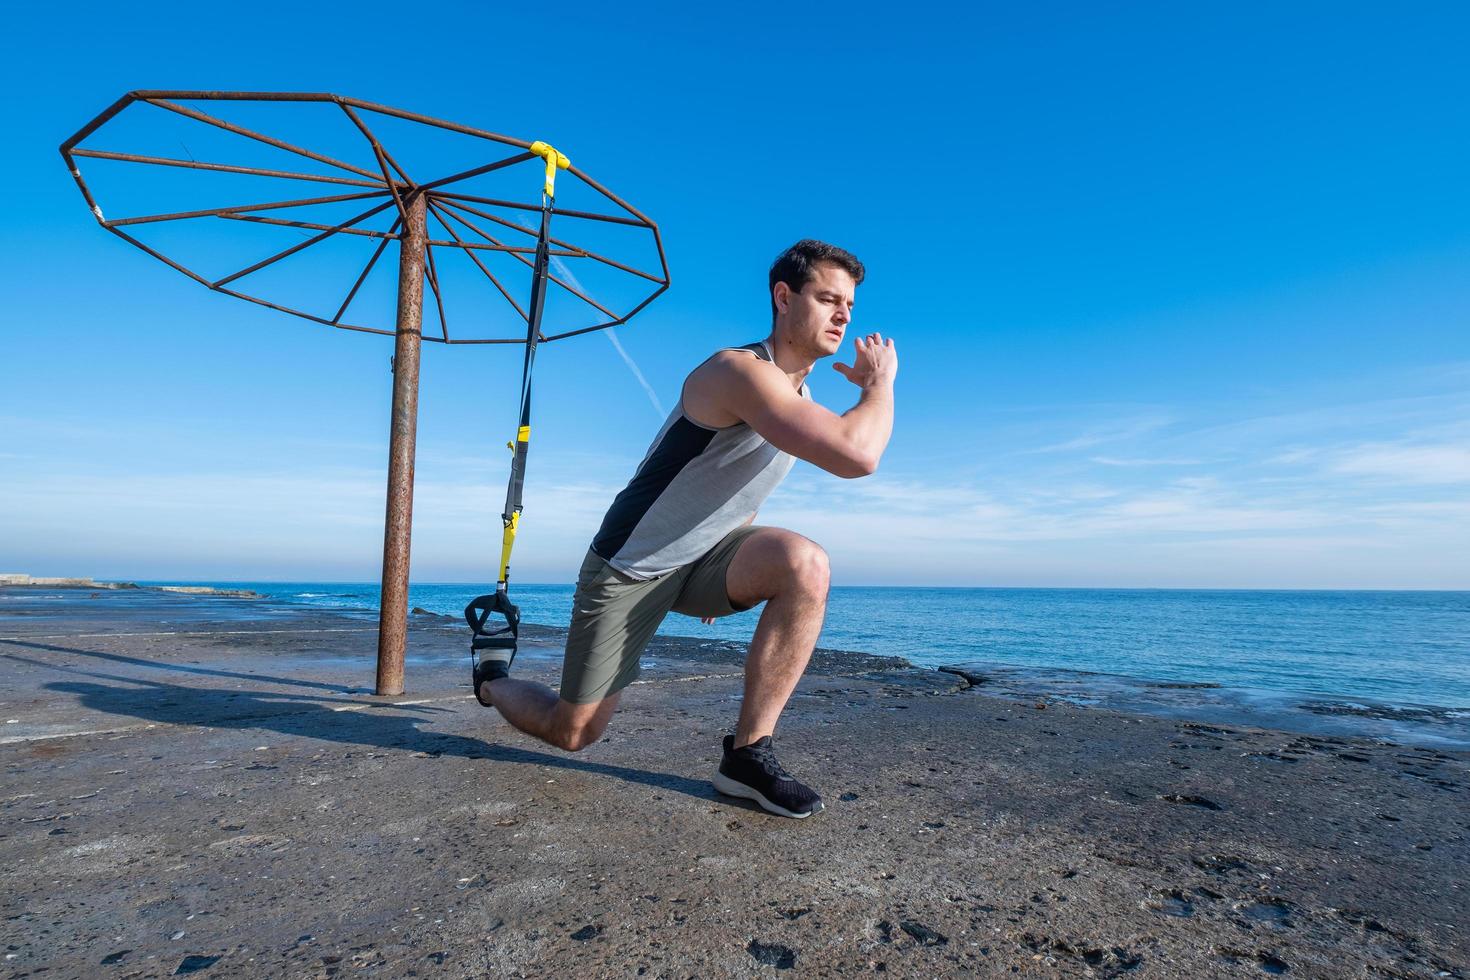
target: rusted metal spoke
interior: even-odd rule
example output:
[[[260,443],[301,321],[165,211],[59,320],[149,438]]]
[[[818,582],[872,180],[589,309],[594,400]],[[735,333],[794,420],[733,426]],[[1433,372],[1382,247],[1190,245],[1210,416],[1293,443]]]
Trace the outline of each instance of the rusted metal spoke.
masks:
[[[606,321],[586,327],[560,333],[543,338],[545,342],[556,340],[579,335],[620,325],[624,322],[624,318],[620,318]]]
[[[579,289],[571,285],[548,271],[547,279],[563,288],[607,316],[617,318],[618,314],[602,305]],[[510,252],[510,256],[528,267],[534,268],[534,263],[517,252]],[[474,229],[494,244],[500,244],[498,240],[482,231]],[[451,215],[473,229],[473,225],[460,215]]]
[[[337,325],[362,285],[387,246],[390,238],[384,237],[377,246],[365,267],[351,288],[346,297],[331,321],[332,325]],[[390,237],[397,231],[402,222],[401,218],[395,220],[390,229]]]
[[[344,100],[337,100],[337,104],[362,133],[372,146],[378,158],[381,167],[384,161],[391,165],[404,183],[413,186],[413,182],[402,168],[381,144],[362,120]],[[384,176],[391,185],[392,181],[385,169]]]
[[[435,197],[440,206],[476,215],[534,238],[539,237],[536,229],[523,225],[511,220],[457,201],[452,201]],[[567,244],[552,238],[548,240],[564,246]]]
[[[343,323],[334,323],[319,316],[286,306],[268,301],[252,295],[222,287],[212,286],[218,292],[272,309],[325,325],[343,329],[388,336],[394,336],[397,331]]]
[[[490,235],[461,215],[445,209],[443,212],[486,240],[487,244],[467,242],[457,236],[454,242],[433,241],[432,244],[448,247],[452,245],[468,250],[484,250],[510,253],[517,256],[535,255],[536,247],[506,245],[500,240]],[[574,249],[554,249],[547,251],[550,256],[583,258],[583,252]],[[447,207],[447,202],[435,202],[430,206]]]
[[[201,217],[216,217],[232,214],[365,199],[386,195],[387,191],[373,192],[284,201],[156,215],[131,217],[102,222],[106,227],[113,227]]]
[[[392,195],[402,221],[407,221],[409,213],[399,190],[398,184],[388,172],[388,156],[376,139],[348,105],[338,102],[339,106],[358,127],[370,144],[373,150],[384,179]],[[395,168],[407,183],[411,184],[402,170],[394,163]]]
[[[653,228],[653,222],[636,209],[596,181],[588,176],[575,166],[568,167],[568,172],[621,208],[638,219],[637,223]]]
[[[253,215],[230,213],[218,215],[223,219],[299,228],[309,230],[330,230],[339,231],[344,234],[375,238],[397,239],[402,236],[393,233],[353,228],[343,228],[321,223],[296,221]],[[395,219],[396,226],[401,219]]]
[[[322,223],[298,221],[243,214],[227,213],[218,216],[223,219],[311,230],[338,231],[343,234],[374,238],[399,239],[400,235],[387,232],[353,228],[342,228]],[[472,250],[506,252],[522,254],[534,254],[534,248],[462,241],[449,241],[429,239],[425,245]],[[578,258],[585,257],[582,252],[557,249],[548,251],[550,256]]]
[[[671,283],[667,259],[658,226],[650,224],[650,230],[653,236],[655,248],[660,261],[663,275],[662,280],[663,286],[651,296],[650,300],[663,292]]]
[[[161,261],[192,279],[210,288],[214,288],[212,283],[187,268],[163,255],[137,239],[112,227],[107,227],[109,231],[122,238],[151,256]]]
[[[554,237],[549,237],[547,241],[567,251],[550,253],[568,257],[588,258],[656,283],[661,283],[667,280],[616,261]],[[446,201],[441,202],[444,206],[476,215],[535,237],[537,232],[504,218],[462,203]],[[485,237],[489,238],[476,229],[478,233]]]
[[[380,187],[382,182],[371,182],[349,178],[228,165],[221,164],[84,149],[72,150],[75,156],[231,173],[368,187]]]
[[[69,155],[75,146],[113,118],[135,100],[137,93],[127,93],[120,98],[61,145],[60,152],[70,165]]]
[[[422,190],[428,190],[507,167],[536,158],[534,154],[526,152],[489,164],[484,165],[421,185]]]
[[[493,245],[502,246],[502,242],[470,221],[461,214],[457,213],[457,207],[448,201],[438,202],[441,207],[454,210],[445,210],[445,213]],[[534,253],[535,248],[520,249],[524,252]],[[530,233],[535,236],[535,232]]]
[[[468,250],[510,253],[518,255],[533,255],[537,249],[532,247],[514,246],[504,244],[471,242],[461,241],[456,242],[437,240],[430,240],[426,243],[442,247],[454,247]],[[584,258],[581,252],[562,249],[549,250],[548,254],[559,257]]]
[[[529,322],[529,315],[509,292],[472,251],[467,249],[465,253],[486,276],[500,293],[513,307],[524,321]],[[427,201],[430,210],[452,238],[463,247],[464,243],[446,220],[433,198],[429,197]]]
[[[214,117],[193,108],[180,105],[162,98],[146,98],[149,104],[172,111],[247,138],[253,139],[292,153],[351,172],[378,182],[379,176],[368,170],[294,145]]]
[[[610,321],[553,335],[545,338],[548,342],[554,340],[575,336],[608,327],[620,325],[633,317],[669,288],[667,283],[661,285],[625,315]]]
[[[473,136],[527,149],[532,145],[526,141],[476,128],[353,98],[341,97],[334,97],[338,102],[358,108],[397,118],[432,126],[461,134]]]
[[[599,303],[585,293],[548,271],[547,278],[608,317],[612,317],[616,320],[620,319],[618,314]]]
[[[427,258],[428,280],[435,297],[438,314],[441,324],[441,332],[445,341],[449,339],[443,304],[442,295],[439,287],[433,249],[426,241],[425,250]]]
[[[439,192],[436,197],[479,203],[500,207],[540,213],[540,206],[511,201],[447,192]],[[552,215],[570,217],[643,227],[648,227],[647,221],[588,212],[553,208]]]
[[[243,277],[324,240],[337,232],[384,210],[392,205],[393,201],[387,201],[314,237],[289,248],[249,267],[215,282],[211,286],[217,289],[222,285]]]

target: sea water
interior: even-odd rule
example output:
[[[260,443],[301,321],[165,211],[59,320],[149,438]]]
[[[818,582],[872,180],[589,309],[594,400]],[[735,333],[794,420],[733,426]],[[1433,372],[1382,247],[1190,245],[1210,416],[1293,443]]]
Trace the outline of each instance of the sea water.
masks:
[[[1083,674],[1177,685],[1217,685],[1222,689],[1404,706],[1431,706],[1470,713],[1470,591],[1286,591],[833,587],[819,646],[902,657],[920,666],[959,666],[979,672],[1025,671],[1034,677],[1050,672],[1073,679]],[[376,609],[378,596],[376,584],[242,582],[212,584],[253,590],[276,600],[317,607]],[[571,585],[513,585],[512,593],[526,622],[565,627],[570,619]],[[672,613],[659,630],[666,635],[748,641],[759,617],[758,609],[706,624]],[[409,605],[456,617],[481,588],[454,584],[417,584],[410,587]]]

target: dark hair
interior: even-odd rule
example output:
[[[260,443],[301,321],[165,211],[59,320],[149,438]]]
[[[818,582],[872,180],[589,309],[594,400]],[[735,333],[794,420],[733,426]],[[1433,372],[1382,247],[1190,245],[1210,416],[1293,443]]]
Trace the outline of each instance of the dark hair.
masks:
[[[865,276],[864,266],[853,254],[841,248],[813,239],[803,239],[785,250],[770,267],[768,288],[772,305],[773,321],[777,312],[773,292],[776,282],[785,282],[792,291],[800,292],[812,279],[814,265],[824,262],[834,264],[845,270],[852,278],[855,284],[861,284]]]

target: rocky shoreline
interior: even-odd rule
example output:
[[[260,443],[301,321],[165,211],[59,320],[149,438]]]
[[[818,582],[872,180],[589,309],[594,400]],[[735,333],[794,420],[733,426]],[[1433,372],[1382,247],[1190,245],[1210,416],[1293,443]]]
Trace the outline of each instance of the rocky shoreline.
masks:
[[[4,792],[0,805],[0,860],[8,870],[0,929],[9,976],[233,976],[705,976],[1364,977],[1470,977],[1465,930],[1470,917],[1469,753],[1170,718],[992,696],[981,679],[823,650],[798,688],[777,737],[783,762],[823,791],[829,808],[809,821],[786,821],[715,793],[707,782],[741,697],[741,644],[659,637],[603,740],[573,756],[517,734],[469,695],[461,624],[422,615],[410,621],[407,696],[371,698],[374,616],[128,589],[72,602],[11,589],[0,595]],[[515,668],[523,676],[554,683],[561,666],[556,632],[532,628]]]

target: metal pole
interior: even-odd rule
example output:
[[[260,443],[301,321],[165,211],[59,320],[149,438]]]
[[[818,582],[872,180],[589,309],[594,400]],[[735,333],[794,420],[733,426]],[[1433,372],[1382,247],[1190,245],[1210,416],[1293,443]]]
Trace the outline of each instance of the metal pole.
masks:
[[[424,283],[424,258],[426,234],[426,197],[416,192],[404,203],[407,214],[401,241],[392,411],[381,595],[376,694],[390,696],[403,694],[404,659],[408,598],[417,407]]]

